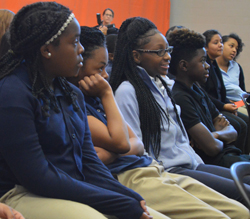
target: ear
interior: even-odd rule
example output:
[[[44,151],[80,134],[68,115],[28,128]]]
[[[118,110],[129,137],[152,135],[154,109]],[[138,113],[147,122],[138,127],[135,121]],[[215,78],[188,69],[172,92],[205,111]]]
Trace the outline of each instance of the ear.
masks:
[[[47,58],[45,59],[50,59],[51,57],[50,46],[48,45],[43,45],[40,49],[40,50],[42,57]]]
[[[188,69],[188,62],[185,60],[180,60],[179,63],[179,68],[183,71],[187,71]]]
[[[132,51],[133,58],[135,62],[135,63],[139,65],[141,61],[141,57],[140,53],[135,50]]]
[[[111,61],[113,61],[114,57],[114,53],[108,53],[109,59]]]

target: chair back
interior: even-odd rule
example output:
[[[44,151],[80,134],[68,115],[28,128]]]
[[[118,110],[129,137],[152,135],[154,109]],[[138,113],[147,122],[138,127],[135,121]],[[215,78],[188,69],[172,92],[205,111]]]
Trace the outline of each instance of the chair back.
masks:
[[[246,108],[247,108],[248,116],[248,120],[249,118],[248,122],[247,135],[245,147],[245,153],[249,154],[250,152],[250,93],[243,93],[242,92],[241,97],[244,103]]]
[[[248,193],[243,182],[243,178],[248,175],[250,175],[250,162],[237,162],[233,164],[230,169],[231,173],[231,174],[236,185],[240,193],[244,199],[246,203],[246,207],[247,206],[249,210],[250,208],[250,201],[248,195]]]

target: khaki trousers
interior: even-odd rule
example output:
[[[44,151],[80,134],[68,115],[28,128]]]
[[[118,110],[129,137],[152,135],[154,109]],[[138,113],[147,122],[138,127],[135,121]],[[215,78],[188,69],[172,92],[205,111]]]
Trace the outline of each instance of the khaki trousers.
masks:
[[[153,209],[174,219],[200,219],[223,218],[245,219],[250,218],[248,209],[240,203],[234,200],[230,199],[199,182],[187,176],[165,172],[163,166],[158,165],[153,161],[152,165],[148,167],[138,168],[127,171],[117,175],[119,182],[137,192],[146,200],[147,205]]]
[[[8,205],[22,213],[25,219],[118,219],[114,216],[104,215],[92,208],[87,205],[72,201],[59,199],[48,198],[35,195],[29,192],[22,186],[16,185],[16,187],[8,192],[3,196],[1,197],[0,202],[4,203]],[[170,218],[148,207],[148,210],[152,216],[156,219],[168,219]]]

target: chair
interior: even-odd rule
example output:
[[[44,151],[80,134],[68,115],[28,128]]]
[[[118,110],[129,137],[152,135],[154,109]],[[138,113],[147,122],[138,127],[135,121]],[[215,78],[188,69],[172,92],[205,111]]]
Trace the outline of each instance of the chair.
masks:
[[[242,92],[241,97],[247,109],[249,119],[248,124],[247,136],[246,140],[245,153],[249,154],[250,152],[250,94],[248,93],[243,93]]]
[[[245,187],[243,181],[244,176],[250,175],[250,162],[237,162],[233,164],[230,169],[231,173],[232,176],[235,183],[237,187],[240,192],[240,193],[244,199],[246,203],[246,207],[247,206],[249,210],[250,208],[250,201]]]

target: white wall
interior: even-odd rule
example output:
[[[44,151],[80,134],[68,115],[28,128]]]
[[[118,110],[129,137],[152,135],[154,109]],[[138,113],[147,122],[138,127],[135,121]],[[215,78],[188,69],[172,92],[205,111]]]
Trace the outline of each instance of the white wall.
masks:
[[[246,90],[250,92],[250,0],[171,0],[170,27],[176,25],[181,25],[189,28],[201,33],[209,29],[217,29],[223,36],[232,32],[237,33],[241,38],[245,45],[242,52],[239,56],[237,60],[241,65],[243,69],[245,78]]]

